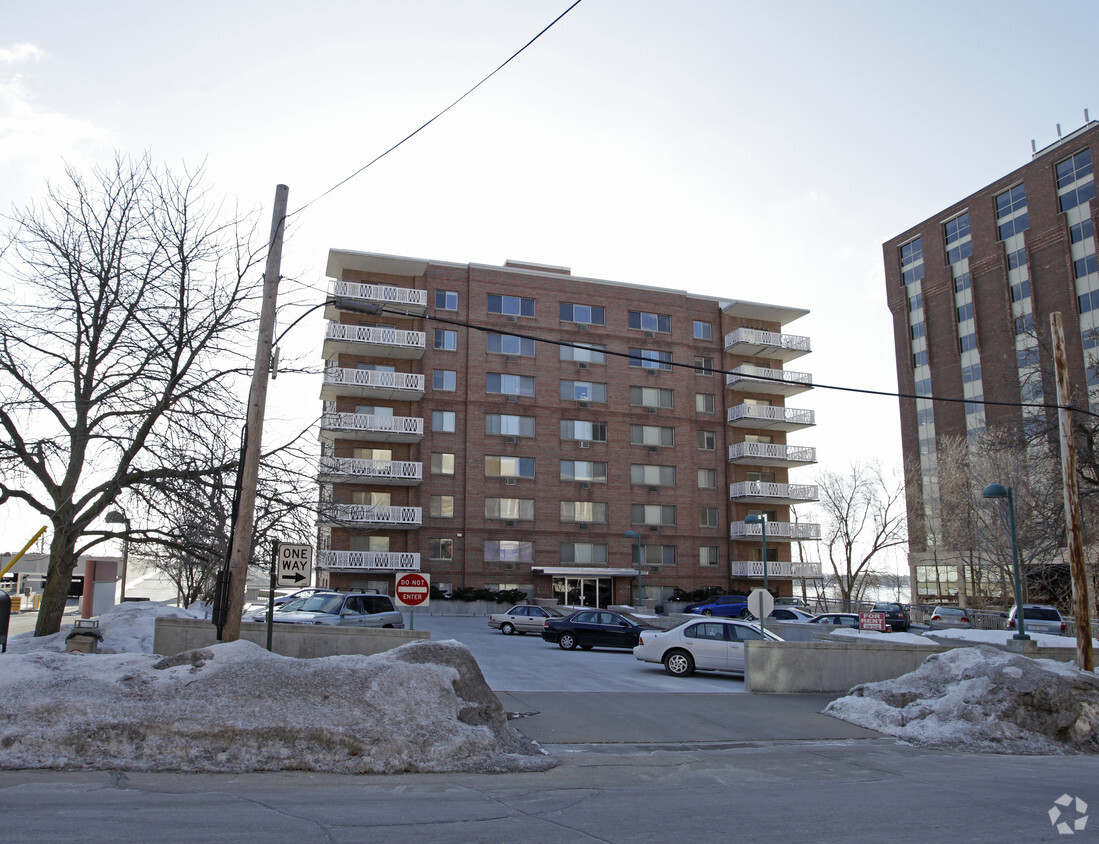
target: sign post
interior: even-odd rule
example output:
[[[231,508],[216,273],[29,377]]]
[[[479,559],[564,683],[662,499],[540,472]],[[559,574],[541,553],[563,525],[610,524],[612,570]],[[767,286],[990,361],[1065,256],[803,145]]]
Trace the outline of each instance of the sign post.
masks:
[[[312,547],[304,544],[292,544],[274,541],[267,615],[267,649],[272,652],[274,597],[275,587],[297,587],[308,585],[311,579]]]
[[[429,605],[430,587],[429,575],[420,573],[405,573],[397,577],[395,585],[395,595],[398,605],[410,607],[410,629],[414,629],[414,607]]]

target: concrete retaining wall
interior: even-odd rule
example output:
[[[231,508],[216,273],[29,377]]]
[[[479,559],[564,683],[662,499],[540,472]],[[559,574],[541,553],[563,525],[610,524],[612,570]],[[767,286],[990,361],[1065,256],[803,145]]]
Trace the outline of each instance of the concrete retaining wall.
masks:
[[[937,646],[869,644],[863,643],[848,643],[788,642],[750,642],[747,646],[746,690],[759,693],[787,693],[846,692],[855,685],[895,678],[915,669],[930,655],[948,649]]]
[[[272,651],[283,656],[306,658],[354,654],[368,655],[382,652],[410,642],[430,639],[430,632],[422,630],[361,628],[282,624],[274,624],[272,639]],[[216,644],[216,629],[210,621],[176,618],[156,618],[153,649],[156,654],[167,656]],[[267,625],[244,621],[241,625],[241,638],[266,648]]]

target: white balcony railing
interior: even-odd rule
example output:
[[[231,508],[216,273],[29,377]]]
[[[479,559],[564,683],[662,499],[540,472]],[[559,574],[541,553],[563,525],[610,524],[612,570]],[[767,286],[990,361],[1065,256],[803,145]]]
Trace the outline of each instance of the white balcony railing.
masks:
[[[340,504],[326,503],[322,502],[319,508],[320,519],[327,522],[385,525],[395,527],[419,527],[422,523],[422,507],[398,506]]]
[[[342,281],[333,281],[330,287],[331,297],[356,299],[375,304],[392,305],[398,308],[408,308],[423,312],[428,304],[428,291],[419,289],[387,285]]]
[[[317,554],[317,567],[330,570],[354,571],[358,570],[373,571],[420,571],[420,554],[408,552],[384,552],[319,550]]]
[[[767,566],[767,576],[779,578],[810,579],[822,577],[820,563],[768,561]],[[763,561],[730,561],[731,575],[735,577],[764,578]]]
[[[813,501],[818,500],[818,487],[814,485],[781,483],[758,481],[733,482],[729,486],[729,494],[730,500],[751,500],[768,501],[776,503],[787,502],[791,503]]]
[[[730,371],[726,376],[726,386],[747,389],[756,392],[792,395],[812,388],[812,376],[808,373],[743,364]]]
[[[365,459],[322,456],[319,462],[319,474],[323,476],[340,476],[344,478],[417,483],[422,480],[422,462]]]
[[[422,418],[385,415],[350,413],[326,412],[321,417],[321,430],[337,435],[342,434],[351,437],[367,438],[371,436],[380,440],[416,441],[422,438],[424,431],[424,422]]]
[[[768,405],[740,404],[727,409],[727,423],[740,427],[751,427],[786,431],[815,425],[815,411],[811,410]]]
[[[819,540],[821,535],[820,524],[811,523],[771,522],[767,521],[767,534],[768,540],[784,541],[803,540]],[[732,522],[730,526],[730,538],[758,540],[762,537],[761,523]]]
[[[415,373],[344,368],[332,364],[324,369],[321,397],[325,399],[333,399],[339,395],[355,395],[416,400],[422,397],[425,384],[425,375]]]
[[[811,352],[810,337],[746,328],[741,327],[725,335],[725,351],[746,356],[766,357],[789,360]]]
[[[786,465],[816,463],[816,453],[813,447],[754,442],[743,442],[728,446],[728,461],[758,465]]]
[[[329,321],[326,328],[325,343],[332,347],[341,346],[361,353],[370,354],[372,350],[396,353],[403,357],[417,357],[422,355],[426,347],[426,332],[397,328],[366,325],[352,325],[333,321]]]

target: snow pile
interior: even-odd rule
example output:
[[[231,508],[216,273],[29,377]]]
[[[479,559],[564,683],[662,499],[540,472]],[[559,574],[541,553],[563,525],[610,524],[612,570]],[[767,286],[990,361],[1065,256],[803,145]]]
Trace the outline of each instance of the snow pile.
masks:
[[[1078,670],[1074,665],[1025,657],[982,646],[955,649],[928,657],[918,669],[893,680],[856,686],[848,696],[833,701],[824,711],[848,722],[901,738],[914,744],[984,752],[1026,754],[1099,753],[1099,676]]]
[[[205,609],[204,605],[194,605],[190,608],[183,609],[163,603],[136,601],[117,604],[99,617],[99,628],[104,640],[97,646],[100,654],[141,653],[152,654],[156,617],[204,618]],[[65,652],[66,636],[73,631],[73,625],[63,625],[58,633],[42,637],[34,637],[32,632],[17,634],[8,639],[8,653],[20,654],[43,650],[48,651]]]
[[[412,643],[375,656],[341,656],[307,660],[280,657],[244,640],[162,658],[146,654],[84,655],[43,651],[0,657],[0,694],[6,715],[0,720],[0,768],[118,768],[137,771],[240,772],[275,770],[307,770],[340,773],[369,773],[545,770],[557,763],[507,725],[506,715],[466,646],[454,641]]]
[[[974,642],[998,645],[1005,645],[1017,632],[1013,630],[955,629],[927,631],[926,636],[941,639],[961,640],[965,642]],[[1056,648],[1075,649],[1077,645],[1076,638],[1052,634],[1031,632],[1025,634],[1041,648]],[[1092,639],[1093,648],[1099,649],[1099,641]]]
[[[862,630],[847,628],[843,628],[832,631],[829,638],[849,639],[878,644],[894,644],[919,645],[932,647],[937,644],[918,634],[897,632],[883,633],[878,631]]]

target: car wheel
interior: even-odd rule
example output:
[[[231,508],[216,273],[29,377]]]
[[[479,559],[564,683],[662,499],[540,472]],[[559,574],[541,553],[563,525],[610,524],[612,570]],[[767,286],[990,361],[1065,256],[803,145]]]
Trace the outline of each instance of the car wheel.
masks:
[[[501,626],[501,632],[505,635],[512,635],[515,631],[513,624],[505,622]]]
[[[687,676],[694,672],[694,662],[692,657],[688,652],[681,650],[674,650],[666,654],[663,659],[663,664],[665,668],[666,672],[674,676]]]
[[[713,614],[712,610],[707,609],[702,612],[702,615],[707,616],[712,616]]]
[[[577,643],[575,636],[571,633],[562,633],[558,640],[558,644],[561,649],[568,650],[576,649]]]

